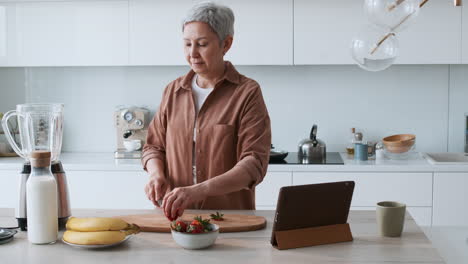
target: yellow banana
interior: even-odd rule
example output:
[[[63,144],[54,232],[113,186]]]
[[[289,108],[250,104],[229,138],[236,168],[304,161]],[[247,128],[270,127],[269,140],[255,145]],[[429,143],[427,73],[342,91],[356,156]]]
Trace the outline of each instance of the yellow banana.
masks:
[[[125,231],[103,231],[87,232],[83,232],[68,230],[64,232],[63,237],[64,240],[70,243],[82,245],[104,245],[116,243],[122,241],[127,235],[134,234],[138,233],[140,229],[137,225],[132,225],[130,229]]]
[[[103,245],[116,243],[121,241],[126,238],[126,233],[121,231],[106,231],[88,232],[84,232],[72,231],[68,230],[64,232],[63,239],[70,243],[84,245]]]
[[[121,219],[105,217],[101,217],[79,218],[72,217],[67,221],[66,226],[67,230],[70,230],[83,232],[96,231],[113,231],[126,230],[131,228],[133,226]]]

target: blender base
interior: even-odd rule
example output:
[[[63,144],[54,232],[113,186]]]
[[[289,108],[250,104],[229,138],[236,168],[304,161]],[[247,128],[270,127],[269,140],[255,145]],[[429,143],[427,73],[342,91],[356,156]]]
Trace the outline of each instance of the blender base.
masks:
[[[17,218],[18,226],[19,227],[21,231],[27,231],[27,218]],[[64,217],[62,218],[58,218],[58,224],[59,230],[65,230],[66,224],[67,220],[68,222],[69,217]]]

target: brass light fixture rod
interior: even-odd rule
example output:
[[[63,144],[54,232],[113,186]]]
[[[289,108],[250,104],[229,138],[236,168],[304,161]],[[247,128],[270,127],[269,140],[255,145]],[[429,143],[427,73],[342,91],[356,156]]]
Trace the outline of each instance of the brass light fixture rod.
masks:
[[[383,36],[369,54],[373,55],[381,45],[388,37],[392,35],[395,36],[395,34],[393,33],[389,33],[384,36],[384,38]],[[388,8],[389,11],[393,10],[394,8],[406,0],[396,0],[394,4],[390,5]],[[408,19],[413,13],[412,13],[408,15],[400,22],[400,23],[391,29],[391,31],[394,31],[396,29]],[[462,0],[454,0],[454,5],[457,6],[461,6],[462,4]],[[419,8],[421,8],[430,0],[424,0],[420,3]]]
[[[377,44],[371,52],[370,54],[372,55],[387,38],[391,36],[395,36],[395,34],[391,32],[391,33],[386,34]]]
[[[389,10],[387,11],[392,11],[394,9],[400,4],[406,0],[396,0],[398,1],[394,1],[396,2],[392,4],[387,8]]]
[[[405,1],[406,0],[396,0],[395,3],[394,3],[387,7],[388,11],[392,11],[394,9],[399,5]],[[454,5],[457,6],[462,6],[462,0],[454,0]],[[425,4],[428,0],[423,0],[420,4],[420,8]]]

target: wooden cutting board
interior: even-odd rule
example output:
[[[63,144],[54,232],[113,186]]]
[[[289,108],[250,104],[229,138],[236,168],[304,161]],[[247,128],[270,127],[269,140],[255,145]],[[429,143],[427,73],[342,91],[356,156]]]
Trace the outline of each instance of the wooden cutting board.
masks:
[[[263,216],[232,214],[225,214],[223,217],[224,221],[218,221],[210,220],[211,223],[219,225],[221,233],[234,232],[242,232],[258,230],[266,227],[266,220]],[[140,215],[134,215],[120,216],[116,217],[124,220],[129,223],[137,224],[143,232],[161,232],[170,233],[170,222],[164,215],[154,214],[142,214]],[[209,214],[191,214],[187,213],[178,219],[187,222],[191,222],[195,216],[202,216],[203,219],[210,219]]]

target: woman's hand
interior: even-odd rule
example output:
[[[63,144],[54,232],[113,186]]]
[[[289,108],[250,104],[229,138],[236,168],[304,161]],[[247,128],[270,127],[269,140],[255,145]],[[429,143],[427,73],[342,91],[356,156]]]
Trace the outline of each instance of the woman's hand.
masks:
[[[154,205],[158,207],[160,207],[159,203],[156,201],[163,199],[169,186],[169,185],[168,181],[164,175],[159,175],[155,173],[154,173],[150,175],[150,178],[148,182],[145,187],[145,192],[149,200],[151,200]]]
[[[193,186],[182,187],[176,188],[167,194],[164,198],[162,206],[166,216],[170,219],[174,220],[178,217],[182,215],[185,209],[190,205],[205,199],[204,191],[202,189],[200,185],[191,185]]]

